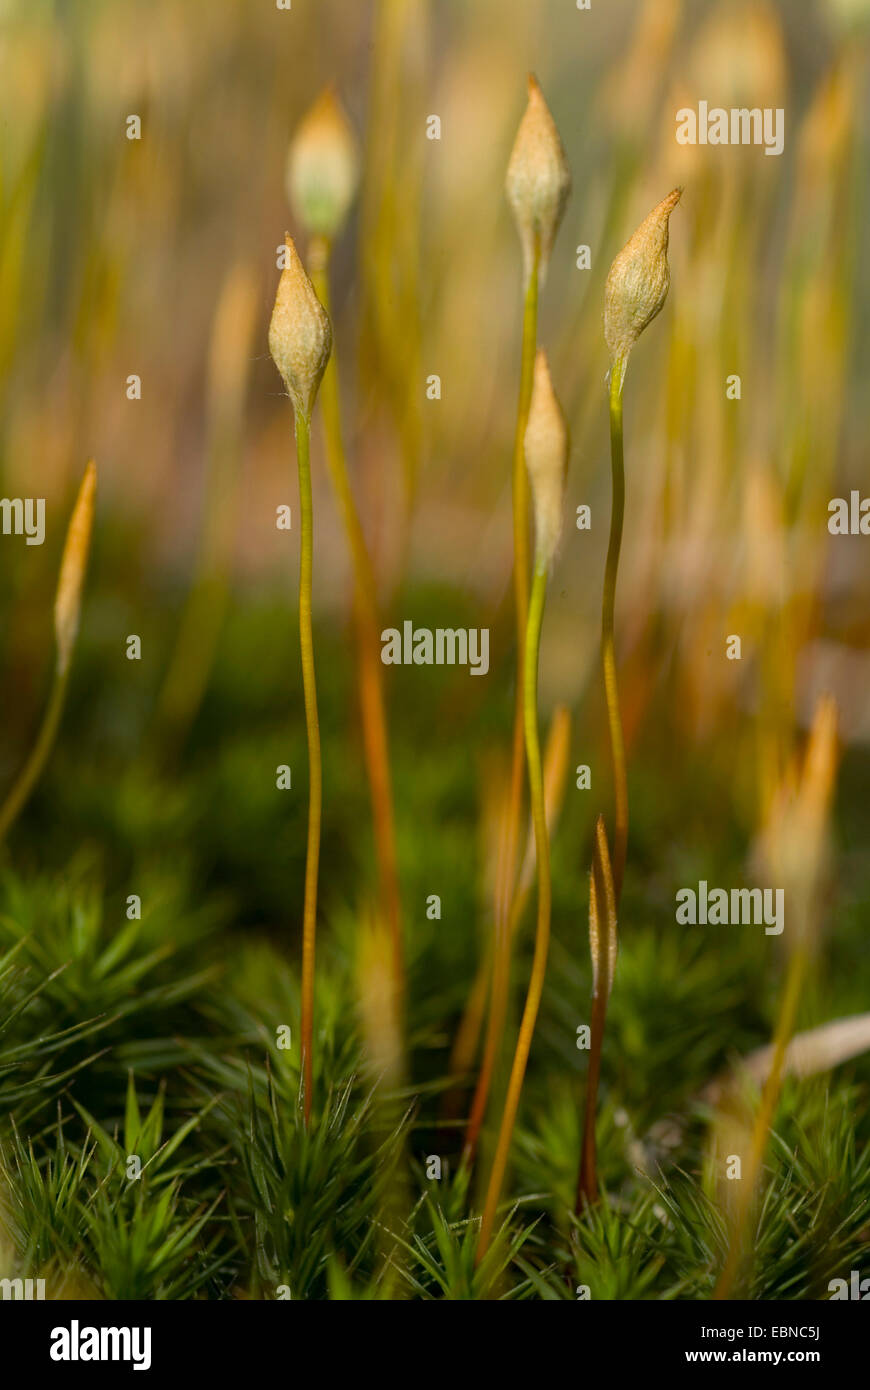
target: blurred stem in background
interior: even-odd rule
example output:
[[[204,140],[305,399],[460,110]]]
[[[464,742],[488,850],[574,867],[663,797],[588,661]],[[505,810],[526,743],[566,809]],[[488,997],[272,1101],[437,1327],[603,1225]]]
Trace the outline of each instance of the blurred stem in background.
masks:
[[[237,506],[240,458],[243,445],[243,425],[257,307],[257,278],[252,266],[238,263],[229,273],[222,288],[214,320],[210,348],[208,394],[209,442],[202,531],[195,575],[182,618],[170,664],[158,700],[156,737],[160,755],[169,761],[179,752],[198,713],[208,682],[226,612]]]
[[[37,739],[30,755],[0,809],[0,842],[4,839],[26,803],[41,776],[54,744],[64,707],[70,666],[78,632],[82,591],[89,553],[94,514],[96,483],[96,467],[92,459],[87,465],[70,520],[61,561],[55,602],[54,619],[56,643],[56,661],[50,697]]]
[[[332,484],[348,541],[354,576],[354,613],[359,662],[361,719],[365,760],[371,796],[381,898],[391,944],[392,976],[400,1018],[404,991],[404,957],[402,937],[400,892],[383,676],[380,647],[377,592],[372,564],[348,474],[341,420],[340,392],[337,359],[334,352],[322,382],[320,398],[325,430],[327,459]],[[331,315],[330,272],[331,243],[326,237],[316,237],[310,246],[310,265],[313,284],[322,303]]]
[[[385,401],[398,432],[404,495],[397,556],[400,569],[404,564],[409,519],[415,502],[422,451],[421,424],[421,352],[420,295],[422,140],[404,137],[408,128],[416,130],[411,113],[425,119],[425,109],[419,103],[428,14],[427,0],[377,0],[371,49],[373,57],[361,218],[362,331],[360,338],[359,364],[365,399]]]
[[[64,707],[69,673],[55,667],[49,699],[36,741],[28,758],[0,810],[0,842],[2,842],[28,800],[43,771],[54,744]]]
[[[715,1300],[728,1300],[739,1273],[744,1254],[743,1243],[746,1226],[755,1197],[756,1188],[781,1088],[787,1048],[794,1032],[798,1007],[801,999],[808,961],[807,951],[802,943],[792,952],[789,962],[774,1036],[772,1060],[762,1091],[760,1102],[752,1128],[747,1161],[742,1167],[730,1233],[727,1258],[713,1295]]]
[[[627,853],[628,823],[628,793],[624,741],[617,682],[614,635],[615,596],[624,519],[625,491],[622,396],[623,392],[623,376],[619,370],[612,370],[609,397],[612,489],[612,511],[602,601],[602,660],[614,780],[615,815],[614,834],[613,877],[616,907],[620,900]]]
[[[589,931],[593,973],[590,1050],[581,1163],[575,1211],[579,1214],[585,1204],[592,1204],[598,1199],[597,1154],[595,1130],[598,1088],[607,1006],[613,982],[618,945],[616,897],[604,819],[600,815],[597,822],[590,885]]]
[[[713,1296],[717,1301],[730,1298],[748,1256],[746,1234],[780,1093],[788,1048],[793,1035],[807,977],[819,935],[830,820],[838,762],[838,715],[834,699],[825,695],[817,703],[805,753],[800,764],[793,757],[774,796],[767,824],[763,827],[759,850],[760,866],[765,876],[782,885],[783,900],[789,910],[786,922],[788,958],[769,1065],[754,1121],[744,1126],[747,1152],[728,1226],[728,1254]]]
[[[392,1298],[398,1269],[394,1258],[396,1243],[395,1232],[401,1229],[408,1211],[406,1152],[404,1137],[405,1120],[401,1088],[406,1072],[403,1038],[404,1033],[400,999],[395,988],[392,934],[374,904],[364,903],[359,911],[356,935],[356,980],[359,1021],[364,1050],[365,1068],[371,1088],[372,1104],[378,1128],[392,1136],[390,1147],[396,1165],[385,1177],[376,1235],[382,1268],[381,1297]]]
[[[830,562],[827,531],[816,524],[834,490],[838,456],[842,443],[855,313],[855,270],[863,228],[855,146],[861,81],[853,53],[839,55],[818,86],[798,132],[795,186],[786,238],[787,246],[778,294],[777,357],[775,379],[779,446],[773,467],[782,513],[782,597],[768,617],[762,643],[763,708],[759,720],[761,815],[767,816],[772,794],[787,758],[799,710],[799,674],[789,654],[812,644],[824,622],[824,571]]]

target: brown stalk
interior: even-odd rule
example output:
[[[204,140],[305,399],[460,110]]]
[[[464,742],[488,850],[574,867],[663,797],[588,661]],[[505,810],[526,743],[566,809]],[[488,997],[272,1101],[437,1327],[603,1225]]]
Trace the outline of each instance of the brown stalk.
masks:
[[[578,1215],[586,1204],[593,1205],[598,1199],[598,1189],[595,1127],[602,1047],[605,1027],[607,1006],[612,986],[618,947],[616,894],[604,820],[600,815],[596,824],[593,864],[590,879],[589,932],[593,971],[590,1053],[586,1095],[584,1130],[576,1207]]]

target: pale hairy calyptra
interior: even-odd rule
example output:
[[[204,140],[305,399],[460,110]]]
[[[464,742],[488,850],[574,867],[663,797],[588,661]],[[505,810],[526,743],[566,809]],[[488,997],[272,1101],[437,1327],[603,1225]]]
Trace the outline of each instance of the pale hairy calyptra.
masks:
[[[332,333],[329,317],[319,300],[299,257],[289,233],[286,237],[286,261],[279,283],[269,329],[269,346],[272,357],[283,379],[297,414],[309,421],[320,383],[331,353]]]
[[[544,283],[551,252],[571,189],[571,175],[560,136],[536,78],[530,74],[528,80],[528,103],[517,134],[508,166],[505,188],[518,228],[522,244],[525,278],[527,283],[532,273],[537,247],[539,280]]]
[[[682,189],[677,188],[667,195],[642,222],[612,263],[605,286],[604,332],[611,357],[612,368],[622,381],[630,352],[641,333],[662,309],[667,296],[670,278],[667,258],[670,214],[681,197]]]

